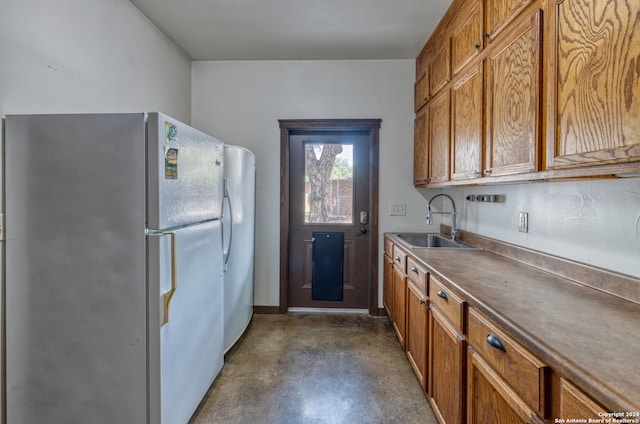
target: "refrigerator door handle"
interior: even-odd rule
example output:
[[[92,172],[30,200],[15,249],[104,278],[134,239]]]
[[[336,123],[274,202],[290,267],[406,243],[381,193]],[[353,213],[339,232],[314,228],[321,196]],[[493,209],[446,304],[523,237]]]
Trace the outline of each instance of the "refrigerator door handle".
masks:
[[[224,258],[224,268],[226,272],[226,270],[230,255],[233,239],[233,211],[231,199],[228,187],[228,181],[229,180],[225,179],[224,184],[224,200],[228,203],[229,209],[229,240],[228,245],[226,249],[223,248]],[[223,229],[224,232],[224,226]]]
[[[176,233],[172,231],[156,232],[149,231],[148,236],[157,236],[159,237],[167,235],[171,236],[170,245],[170,250],[171,258],[170,262],[171,266],[171,289],[163,294],[163,325],[169,322],[169,310],[170,302],[177,288],[176,258]]]

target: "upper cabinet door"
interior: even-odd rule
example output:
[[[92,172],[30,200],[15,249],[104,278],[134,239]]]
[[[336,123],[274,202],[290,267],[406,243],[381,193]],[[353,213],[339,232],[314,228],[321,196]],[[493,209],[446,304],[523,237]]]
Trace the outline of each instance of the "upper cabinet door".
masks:
[[[447,36],[443,41],[442,45],[438,51],[434,55],[429,67],[429,76],[430,88],[429,97],[431,98],[436,95],[436,93],[450,81],[451,73],[451,57],[450,40]]]
[[[426,108],[416,116],[414,123],[414,150],[413,154],[414,166],[414,186],[423,185],[429,183],[429,171],[428,166],[429,162],[428,135],[428,108]]]
[[[479,60],[467,73],[462,75],[453,85],[452,93],[452,165],[451,176],[452,180],[460,180],[480,177],[480,172],[482,168],[482,125],[483,77],[482,64]]]
[[[556,124],[550,130],[548,138],[551,142],[547,151],[547,164],[549,168],[561,168],[630,162],[640,160],[640,22],[640,2],[636,0],[614,0],[606,1],[580,0],[549,0],[555,9],[555,40],[550,44],[555,65],[549,84],[551,101],[555,101],[555,107],[550,110],[549,121]]]
[[[430,102],[428,124],[429,131],[428,135],[429,149],[429,165],[430,183],[437,183],[449,181],[450,175],[450,118],[451,114],[450,105],[450,88],[444,90]]]
[[[486,164],[485,175],[502,175],[532,172],[539,170],[540,132],[540,97],[541,93],[540,76],[541,72],[540,41],[542,10],[537,10],[532,14],[524,17],[502,41],[493,46],[486,60],[487,83]]]
[[[531,4],[532,0],[485,0],[485,37],[490,41],[494,39],[524,8]]]
[[[461,14],[459,21],[455,26],[452,38],[452,69],[454,75],[461,71],[463,67],[476,57],[482,49],[483,45],[482,18],[482,2],[475,0],[471,2],[470,10],[466,13]]]

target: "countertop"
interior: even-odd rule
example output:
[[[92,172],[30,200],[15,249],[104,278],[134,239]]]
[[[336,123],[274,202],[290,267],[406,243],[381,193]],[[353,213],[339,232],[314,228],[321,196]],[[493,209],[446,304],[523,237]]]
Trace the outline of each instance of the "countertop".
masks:
[[[475,307],[502,327],[519,342],[551,367],[570,380],[613,412],[640,412],[640,305],[486,250],[407,249],[409,254],[422,262],[429,271],[448,283],[471,307]],[[405,246],[402,240],[390,234],[385,234],[400,246]]]

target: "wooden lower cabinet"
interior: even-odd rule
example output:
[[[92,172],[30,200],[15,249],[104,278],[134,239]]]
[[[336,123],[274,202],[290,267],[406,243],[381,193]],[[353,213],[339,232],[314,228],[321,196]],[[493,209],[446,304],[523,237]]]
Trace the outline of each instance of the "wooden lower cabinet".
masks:
[[[491,366],[487,364],[480,354],[470,346],[468,352],[467,365],[468,369],[467,384],[467,424],[519,423],[540,424],[546,422],[537,416],[533,410],[521,399]]]
[[[466,344],[464,338],[433,305],[430,305],[429,324],[430,335],[429,350],[430,355],[428,371],[429,384],[428,389],[430,403],[435,414],[441,424],[456,424],[464,422],[465,400],[465,387],[464,383],[465,369],[465,348]]]
[[[424,391],[426,391],[427,375],[427,368],[428,328],[427,298],[424,291],[424,286],[420,287],[409,278],[407,288],[407,296],[406,300],[407,318],[406,349],[406,355]]]

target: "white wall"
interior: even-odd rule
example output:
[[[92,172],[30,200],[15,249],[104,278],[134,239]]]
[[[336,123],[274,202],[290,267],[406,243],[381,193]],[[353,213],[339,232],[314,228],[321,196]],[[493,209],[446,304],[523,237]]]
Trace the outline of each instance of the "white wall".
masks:
[[[279,265],[280,133],[278,119],[345,118],[381,118],[380,143],[380,235],[386,231],[415,228],[424,229],[425,201],[412,186],[413,102],[414,60],[395,60],[391,61],[330,61],[196,62],[192,64],[192,124],[228,143],[247,147],[257,155],[256,261],[255,305],[274,306],[279,304]],[[407,217],[388,217],[389,206],[391,202],[406,203]],[[380,237],[379,262],[382,265],[382,237]],[[382,271],[380,266],[380,286],[382,281]]]
[[[190,60],[181,52],[127,0],[2,0],[0,12],[0,115],[25,113],[108,112],[133,112],[159,110],[187,123],[190,119]]]
[[[423,190],[426,199],[439,192],[450,194],[455,200],[459,216],[459,227],[469,231],[570,259],[634,276],[640,278],[640,177],[612,180],[599,180],[568,182],[552,182],[460,188],[452,188],[444,190]],[[503,203],[472,203],[464,199],[470,194],[496,194],[505,198]],[[524,234],[518,231],[518,212],[528,212],[529,232]],[[440,211],[451,211],[449,202],[434,202]],[[450,216],[436,216],[443,222],[450,224]]]
[[[0,0],[0,119],[9,114],[29,113],[138,112],[153,110],[162,111],[184,122],[190,122],[190,60],[181,52],[127,0]],[[0,400],[4,396],[0,384]],[[0,403],[0,422],[3,407]],[[3,247],[0,242],[0,255]]]

